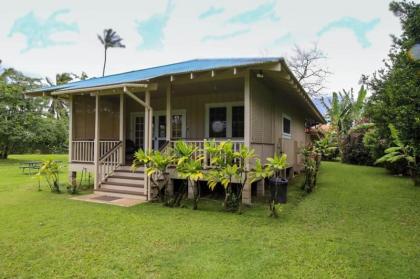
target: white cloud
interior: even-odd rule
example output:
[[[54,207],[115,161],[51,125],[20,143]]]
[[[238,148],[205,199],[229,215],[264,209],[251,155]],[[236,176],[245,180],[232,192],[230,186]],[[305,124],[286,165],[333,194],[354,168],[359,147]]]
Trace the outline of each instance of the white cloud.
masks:
[[[108,2],[97,0],[84,1],[80,0],[69,0],[57,1],[49,0],[31,1],[17,0],[8,4],[7,13],[2,14],[0,25],[0,58],[6,64],[28,73],[52,77],[58,72],[77,72],[86,71],[89,76],[100,76],[103,59],[103,49],[95,35],[105,28],[114,28],[124,39],[125,49],[110,49],[107,70],[108,74],[132,70],[189,59],[208,57],[268,56],[282,56],[290,54],[293,44],[308,46],[312,43],[318,41],[320,47],[329,55],[328,66],[333,73],[329,85],[331,91],[343,88],[356,87],[361,74],[373,72],[381,66],[381,60],[386,57],[390,44],[389,33],[400,33],[398,20],[388,10],[389,1],[377,0],[338,1],[332,0],[305,1],[301,0],[292,1],[278,0],[275,6],[275,13],[279,20],[261,20],[246,26],[250,31],[225,40],[202,40],[207,36],[220,36],[238,31],[238,26],[225,23],[231,18],[244,11],[255,9],[259,5],[272,2],[272,0],[253,1],[249,0],[214,1],[174,0],[174,8],[163,31],[162,48],[158,50],[138,50],[141,39],[136,29],[136,22],[149,18],[155,14],[161,14],[166,10],[167,0],[146,1],[128,0]],[[25,38],[21,36],[7,37],[15,20],[31,11],[40,17],[46,17],[55,11],[68,8],[71,12],[63,16],[63,20],[77,23],[81,32],[71,35],[75,45],[59,46],[31,50],[25,53],[19,53],[25,46]],[[324,26],[340,17],[353,17],[365,21],[378,17],[381,21],[367,36],[372,44],[371,48],[362,48],[350,30],[340,29],[332,30],[320,38],[316,34]],[[224,9],[222,14],[199,21],[198,16],[213,6]],[[275,45],[274,41],[286,34],[291,34],[291,42]],[[61,39],[67,35],[63,34],[55,37]]]

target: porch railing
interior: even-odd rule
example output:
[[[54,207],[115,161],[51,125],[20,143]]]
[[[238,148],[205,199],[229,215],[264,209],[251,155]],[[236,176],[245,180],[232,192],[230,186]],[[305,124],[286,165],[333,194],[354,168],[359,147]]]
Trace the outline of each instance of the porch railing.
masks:
[[[212,156],[204,150],[204,148],[206,140],[182,140],[188,144],[194,145],[194,146],[198,147],[197,151],[191,156],[195,159],[200,157],[204,157],[203,163],[203,167],[206,168],[210,168],[214,167],[211,163],[212,159]],[[233,144],[233,149],[235,152],[240,150],[240,146],[244,144],[244,140],[230,140]],[[167,146],[167,147],[174,148],[175,144],[178,141],[174,140],[171,140]],[[215,140],[215,143],[218,144],[227,140]],[[241,164],[238,160],[237,164]]]
[[[71,162],[84,163],[94,163],[94,145],[95,145],[93,140],[81,140],[79,141],[72,141]],[[119,141],[100,141],[99,150],[99,154],[100,158],[102,157],[114,147],[121,142]]]
[[[112,147],[109,151],[102,156],[101,157],[98,163],[98,173],[96,174],[98,179],[96,180],[100,183],[99,184],[105,181],[107,177],[109,177],[121,164],[121,152],[123,152],[122,147],[123,147],[122,142],[118,142],[117,144]]]

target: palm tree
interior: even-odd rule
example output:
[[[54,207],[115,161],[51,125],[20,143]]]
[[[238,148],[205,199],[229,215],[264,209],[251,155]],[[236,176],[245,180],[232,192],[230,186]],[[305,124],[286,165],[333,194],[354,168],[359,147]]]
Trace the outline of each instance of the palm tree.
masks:
[[[125,46],[120,42],[123,40],[114,30],[110,28],[111,29],[104,29],[103,34],[103,36],[102,36],[98,34],[98,38],[104,47],[104,58],[103,71],[102,75],[104,76],[105,72],[107,57],[107,49],[110,48],[125,48]]]

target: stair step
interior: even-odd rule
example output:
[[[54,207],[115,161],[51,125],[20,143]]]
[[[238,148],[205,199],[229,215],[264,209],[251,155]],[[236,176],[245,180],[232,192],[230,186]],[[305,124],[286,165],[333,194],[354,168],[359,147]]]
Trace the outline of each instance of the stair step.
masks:
[[[131,181],[135,181],[144,180],[144,176],[143,175],[135,176],[130,176],[117,174],[116,176],[115,174],[110,176],[109,175],[108,179],[118,179]]]
[[[106,185],[121,186],[137,188],[144,188],[144,187],[143,183],[131,183],[117,182],[107,181],[109,180],[105,181],[107,182],[102,183],[102,185]]]
[[[123,171],[128,171],[132,172],[132,170],[131,166],[124,165],[122,166],[121,166],[117,169]],[[140,167],[136,169],[136,172],[144,172],[144,167]]]
[[[116,172],[115,170],[111,176],[115,176],[127,178],[143,178],[144,180],[145,174],[142,172],[130,172],[120,171],[116,170]]]
[[[124,190],[116,190],[102,189],[98,189],[94,191],[96,195],[97,194],[100,194],[105,195],[118,197],[125,198],[139,199],[143,200],[147,200],[147,196],[143,193],[136,192]]]

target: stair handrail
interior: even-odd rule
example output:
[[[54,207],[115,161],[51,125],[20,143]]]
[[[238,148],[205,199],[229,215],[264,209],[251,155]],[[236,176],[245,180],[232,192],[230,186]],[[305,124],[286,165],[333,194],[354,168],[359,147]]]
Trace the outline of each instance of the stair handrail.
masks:
[[[121,166],[120,153],[121,151],[122,153],[122,143],[121,141],[117,144],[101,157],[98,163],[99,164],[98,169],[98,180],[100,184],[106,180],[117,168]]]

